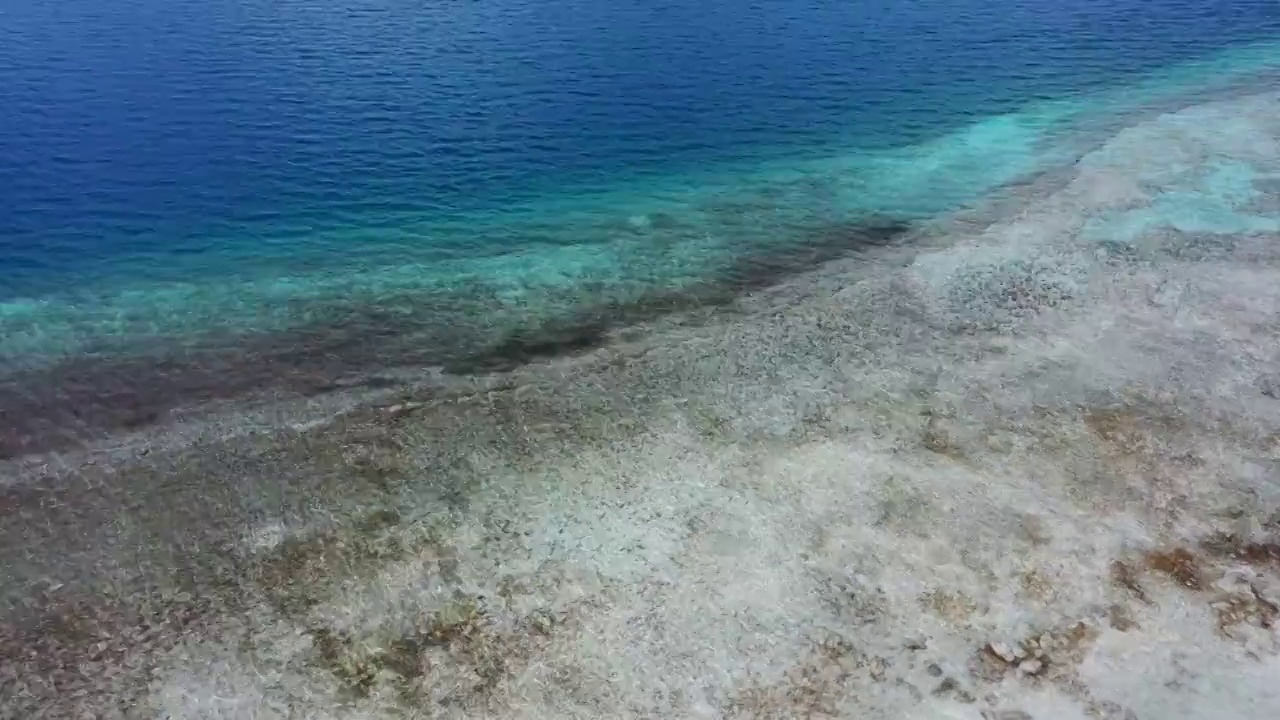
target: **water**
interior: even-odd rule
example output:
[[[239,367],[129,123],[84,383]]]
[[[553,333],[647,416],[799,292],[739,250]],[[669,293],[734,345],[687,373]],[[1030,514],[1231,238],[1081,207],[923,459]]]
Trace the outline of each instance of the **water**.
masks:
[[[484,368],[486,355],[519,359],[562,344],[591,343],[611,315],[630,317],[722,297],[866,242],[890,242],[899,230],[1071,158],[1088,124],[1235,83],[1259,82],[1280,68],[1280,6],[1267,0],[1208,3],[1183,0],[919,0],[908,2],[813,0],[667,2],[559,0],[195,2],[71,0],[0,6],[0,362],[21,390],[0,398],[11,417],[51,401],[30,386],[74,381],[97,394],[102,363],[117,363],[121,385],[159,361],[204,369],[163,392],[233,393],[277,378],[286,366],[329,378],[382,362]],[[265,359],[254,374],[232,359],[248,347]]]

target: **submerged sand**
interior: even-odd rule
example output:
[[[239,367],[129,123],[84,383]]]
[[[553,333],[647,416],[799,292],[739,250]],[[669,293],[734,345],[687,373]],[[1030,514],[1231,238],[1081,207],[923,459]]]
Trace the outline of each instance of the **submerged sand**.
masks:
[[[311,718],[1260,718],[1280,712],[1280,245],[1280,93],[1219,100],[1143,120],[1102,143],[1069,169],[918,231],[907,243],[832,262],[713,312],[674,315],[621,332],[593,352],[475,377],[427,374],[322,400],[230,408],[89,450],[20,458],[3,465],[0,717]]]

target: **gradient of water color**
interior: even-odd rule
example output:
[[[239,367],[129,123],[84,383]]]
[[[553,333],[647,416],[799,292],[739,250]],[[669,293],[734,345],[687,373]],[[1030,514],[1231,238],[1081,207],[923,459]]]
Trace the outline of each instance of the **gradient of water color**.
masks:
[[[377,362],[450,365],[492,352],[530,353],[562,341],[556,329],[625,309],[660,310],[736,290],[867,242],[889,241],[901,229],[1077,156],[1095,126],[1190,97],[1273,80],[1280,69],[1280,5],[1264,0],[1206,3],[1187,0],[920,0],[909,2],[810,0],[677,2],[314,0],[245,3],[71,0],[0,8],[0,362],[12,392],[0,400],[13,415],[51,402],[31,385],[101,391],[92,363],[115,362],[119,386],[146,366],[216,349],[224,360],[201,359],[201,387],[248,388],[300,363],[311,374],[330,375]],[[268,358],[250,381],[229,378],[246,347]],[[1190,222],[1212,223],[1213,208],[1171,200]],[[321,369],[315,355],[345,359]]]

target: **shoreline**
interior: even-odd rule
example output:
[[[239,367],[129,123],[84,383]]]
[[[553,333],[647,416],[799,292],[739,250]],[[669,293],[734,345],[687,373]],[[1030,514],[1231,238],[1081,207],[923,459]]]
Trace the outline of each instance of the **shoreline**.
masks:
[[[321,421],[242,429],[228,413],[224,433],[104,459],[74,452],[10,471],[27,479],[58,472],[62,482],[0,485],[5,583],[0,633],[0,688],[19,714],[110,708],[121,717],[460,717],[663,717],[1256,718],[1280,701],[1271,679],[1280,668],[1280,402],[1280,247],[1270,231],[1215,232],[1149,211],[1195,193],[1227,231],[1280,211],[1280,95],[1269,93],[1188,107],[1124,128],[1066,172],[933,226],[925,242],[833,260],[742,298],[736,312],[699,324],[657,319],[641,333],[585,354],[515,367],[485,380],[432,376],[401,391],[385,388]],[[1213,174],[1225,162],[1254,168],[1247,193]],[[1140,229],[1128,242],[1100,242],[1090,233],[1115,221]]]
[[[517,324],[509,329],[464,325],[445,301],[407,297],[389,303],[429,309],[405,314],[375,306],[336,308],[333,318],[321,317],[309,326],[239,338],[208,338],[195,346],[148,352],[145,356],[99,354],[0,376],[0,413],[6,420],[0,436],[0,461],[73,448],[120,431],[127,433],[165,422],[172,413],[266,393],[303,399],[348,389],[377,389],[397,385],[388,375],[437,371],[458,377],[510,371],[528,363],[575,355],[598,349],[628,327],[681,313],[691,316],[732,305],[744,294],[768,287],[837,259],[898,242],[912,231],[906,223],[873,219],[824,229],[770,253],[741,257],[717,276],[679,290],[643,289],[634,297],[585,297],[586,304],[569,304],[530,326]]]
[[[981,215],[984,207],[1029,188],[1040,188],[1074,172],[1074,162],[1060,162],[999,186],[980,199],[931,219],[910,220],[871,216],[806,228],[784,242],[743,249],[741,256],[711,263],[708,277],[690,277],[666,287],[663,280],[600,283],[558,292],[541,287],[537,308],[498,297],[472,296],[458,288],[412,290],[356,300],[312,299],[297,307],[307,322],[264,332],[209,331],[183,337],[151,337],[131,344],[148,346],[143,355],[118,342],[25,367],[21,363],[0,374],[0,407],[7,424],[0,436],[0,462],[26,464],[46,454],[109,445],[113,434],[148,434],[152,427],[203,415],[202,407],[263,400],[302,402],[353,388],[368,392],[396,387],[402,377],[438,373],[462,376],[507,372],[524,364],[591,352],[636,326],[670,315],[698,316],[733,307],[742,297],[838,260],[894,243],[927,243],[944,233],[938,227],[959,217]],[[1255,86],[1221,83],[1196,105],[1256,94]],[[1115,117],[1071,141],[1085,143],[1074,151],[1081,157],[1118,126]],[[1177,111],[1151,107],[1129,116],[1128,123],[1143,122]],[[1194,94],[1172,108],[1184,108]]]

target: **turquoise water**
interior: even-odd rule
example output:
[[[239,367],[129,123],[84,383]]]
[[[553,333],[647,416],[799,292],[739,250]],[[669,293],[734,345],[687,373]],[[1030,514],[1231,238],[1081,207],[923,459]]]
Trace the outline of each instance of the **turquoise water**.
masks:
[[[389,211],[362,226],[286,230],[275,224],[254,229],[250,237],[226,237],[214,252],[188,254],[162,248],[110,257],[93,269],[66,272],[50,292],[12,295],[0,302],[0,325],[5,331],[4,357],[13,362],[73,352],[115,340],[125,345],[160,336],[182,336],[217,328],[238,332],[280,330],[371,302],[412,317],[423,297],[433,300],[432,315],[483,314],[485,325],[521,326],[532,315],[551,315],[594,300],[636,300],[655,289],[693,288],[727,271],[742,257],[811,243],[813,236],[872,216],[916,221],[958,206],[1011,181],[1074,159],[1087,121],[1130,113],[1280,69],[1280,45],[1260,42],[1136,78],[1130,84],[1058,100],[1031,102],[1015,112],[987,117],[913,145],[870,149],[829,142],[799,157],[727,161],[697,170],[638,178],[589,189],[546,193],[499,210],[475,210],[447,220]],[[427,316],[422,322],[446,322],[445,317]]]
[[[329,377],[380,364],[484,368],[467,360],[504,352],[517,360],[564,344],[591,343],[609,323],[728,296],[869,243],[889,242],[910,226],[1078,157],[1097,132],[1136,114],[1275,80],[1280,66],[1280,7],[1272,2],[939,0],[893,3],[804,0],[680,3],[493,0],[432,3],[387,0],[248,2],[70,2],[0,8],[0,361],[17,383],[79,383],[92,395],[95,362],[111,365],[121,386],[147,362],[201,378],[164,391],[175,396],[195,385],[202,397],[259,387],[287,367]],[[1213,229],[1235,218],[1220,200],[1170,197],[1167,210],[1182,226]],[[1137,233],[1156,220],[1135,215],[1093,227],[1112,240]],[[44,407],[49,397],[17,390],[0,399],[7,416]],[[247,349],[267,358],[254,373],[230,357]],[[1226,166],[1218,184],[1241,183]]]

